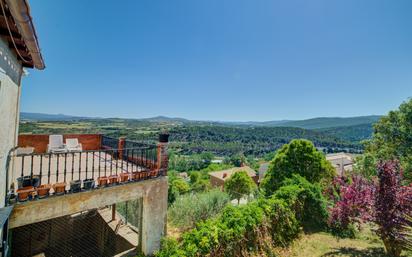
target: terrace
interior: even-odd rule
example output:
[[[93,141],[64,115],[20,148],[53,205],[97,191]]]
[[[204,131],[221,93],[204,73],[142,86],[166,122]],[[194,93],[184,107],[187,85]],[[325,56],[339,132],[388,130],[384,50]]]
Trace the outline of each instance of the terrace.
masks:
[[[116,139],[101,135],[65,135],[64,139],[77,138],[82,145],[83,150],[57,153],[46,152],[48,141],[48,135],[21,135],[19,139],[19,148],[9,155],[8,192],[8,203],[20,202],[45,198],[51,196],[62,195],[68,193],[77,193],[82,191],[140,181],[155,178],[166,175],[166,170],[160,168],[158,160],[158,145],[131,141],[124,138]]]
[[[167,166],[168,162],[167,151],[168,135],[160,135],[158,144],[132,141],[123,138],[117,139],[98,134],[71,134],[62,136],[65,142],[69,139],[77,139],[81,146],[77,151],[48,152],[49,135],[19,135],[18,146],[8,155],[7,194],[6,204],[14,208],[10,217],[10,228],[21,232],[13,234],[15,238],[25,239],[25,235],[22,231],[46,229],[50,221],[55,221],[85,213],[100,213],[104,208],[112,210],[112,221],[119,220],[120,216],[116,205],[138,200],[140,208],[133,210],[139,219],[137,226],[138,246],[141,252],[151,255],[159,247],[161,238],[165,231],[167,203]],[[43,242],[38,245],[49,245],[41,250],[50,251],[49,244]],[[77,244],[76,237],[66,244]],[[30,254],[38,254],[38,249],[31,249]]]

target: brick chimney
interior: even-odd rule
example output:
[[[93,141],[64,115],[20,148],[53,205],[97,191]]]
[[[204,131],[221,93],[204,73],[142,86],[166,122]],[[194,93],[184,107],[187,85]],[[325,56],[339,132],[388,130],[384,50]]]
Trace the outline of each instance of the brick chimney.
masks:
[[[167,133],[162,133],[160,134],[159,135],[159,141],[157,145],[157,170],[158,168],[160,174],[163,175],[167,175],[168,165],[168,142],[169,134]]]

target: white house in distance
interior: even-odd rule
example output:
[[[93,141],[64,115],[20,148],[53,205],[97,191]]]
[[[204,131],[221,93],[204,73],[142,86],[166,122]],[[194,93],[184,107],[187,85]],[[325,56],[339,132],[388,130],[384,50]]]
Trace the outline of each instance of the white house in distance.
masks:
[[[333,154],[328,154],[327,153],[326,158],[330,163],[331,161],[332,166],[335,168],[338,175],[344,175],[348,170],[349,172],[353,170],[353,165],[354,163],[353,156],[349,154],[345,153],[335,153]]]

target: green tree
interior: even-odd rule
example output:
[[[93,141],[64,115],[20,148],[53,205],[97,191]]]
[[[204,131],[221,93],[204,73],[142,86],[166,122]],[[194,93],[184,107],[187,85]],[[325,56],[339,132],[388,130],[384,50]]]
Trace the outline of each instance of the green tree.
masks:
[[[238,167],[241,167],[246,161],[246,159],[244,155],[240,153],[236,154],[235,154],[230,157],[230,164],[231,162],[234,166]]]
[[[375,176],[377,175],[377,171],[376,167],[377,163],[375,157],[370,153],[366,153],[356,158],[355,164],[353,168],[354,168],[354,172],[361,175],[366,178],[370,180],[371,179]]]
[[[366,152],[372,154],[377,159],[384,160],[399,159],[402,167],[405,173],[404,177],[407,182],[412,182],[412,99],[409,100],[401,104],[398,110],[390,111],[387,115],[382,117],[374,126],[374,133],[372,139],[366,143]]]
[[[268,170],[262,183],[262,187],[267,195],[270,195],[280,187],[285,179],[291,178],[293,174],[297,174],[303,177],[312,183],[327,181],[331,180],[335,174],[335,170],[330,163],[325,158],[325,156],[314,147],[313,143],[307,140],[300,139],[296,140],[292,140],[289,144],[285,144],[282,148],[278,150],[274,158],[271,162]]]
[[[240,200],[242,197],[250,195],[256,187],[256,185],[254,182],[248,175],[245,171],[240,171],[235,173],[229,178],[229,179],[225,181],[225,191],[230,195],[231,199],[237,199],[239,205]]]

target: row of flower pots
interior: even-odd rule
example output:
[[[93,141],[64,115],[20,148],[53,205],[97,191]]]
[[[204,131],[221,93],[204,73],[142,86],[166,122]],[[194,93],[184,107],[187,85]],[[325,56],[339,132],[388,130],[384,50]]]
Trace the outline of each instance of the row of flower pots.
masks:
[[[52,185],[50,184],[44,184],[36,186],[31,185],[22,187],[16,190],[17,196],[17,201],[23,202],[28,200],[33,199],[37,196],[40,199],[47,197],[50,193],[50,190],[53,189],[55,195],[61,195],[66,193],[66,182],[59,182]],[[70,192],[79,192],[81,188],[81,181],[79,180],[70,182]],[[94,179],[87,179],[83,181],[83,188],[86,190],[94,188]]]
[[[137,181],[155,177],[159,176],[158,175],[158,171],[140,171],[142,172],[122,173],[118,174],[120,175],[103,176],[98,178],[98,186],[101,187],[118,184],[119,183],[125,183],[131,181]]]
[[[17,200],[21,202],[26,201],[30,199],[34,199],[36,196],[41,199],[46,197],[50,195],[50,190],[53,189],[55,195],[61,195],[66,193],[66,182],[59,182],[52,185],[50,184],[44,184],[40,185],[40,179],[33,182],[33,178],[29,178],[32,180],[29,184],[27,176],[21,180],[21,184],[19,181],[19,189],[17,189]],[[143,172],[121,173],[119,175],[103,176],[98,178],[98,186],[103,187],[113,185],[120,183],[125,183],[133,181],[137,181],[155,177],[159,176],[158,171],[141,171]],[[95,187],[95,183],[94,179],[86,179],[82,181],[80,180],[71,181],[69,193],[76,193],[82,190],[90,190]],[[81,186],[83,181],[83,189]]]

